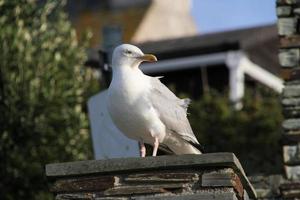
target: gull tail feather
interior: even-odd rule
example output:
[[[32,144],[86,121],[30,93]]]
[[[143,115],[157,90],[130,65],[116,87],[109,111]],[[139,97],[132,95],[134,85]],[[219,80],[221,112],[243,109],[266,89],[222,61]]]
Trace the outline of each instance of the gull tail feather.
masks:
[[[170,155],[175,153],[169,148],[165,145],[164,144],[160,144],[159,149],[169,155]]]
[[[197,149],[202,153],[204,153],[204,146],[199,143],[195,143],[191,141],[187,141],[187,142]]]

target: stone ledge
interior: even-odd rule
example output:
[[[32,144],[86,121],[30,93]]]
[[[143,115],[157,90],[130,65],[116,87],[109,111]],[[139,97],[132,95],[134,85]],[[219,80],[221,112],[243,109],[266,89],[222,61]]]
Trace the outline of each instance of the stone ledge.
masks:
[[[212,194],[189,194],[177,196],[176,195],[172,196],[166,196],[146,197],[148,196],[135,197],[129,198],[132,200],[184,200],[197,200],[201,199],[210,200],[238,200],[234,195],[230,193],[220,194],[216,194],[210,193]],[[74,199],[87,199],[90,198],[84,195],[68,194],[60,194],[62,195],[58,195],[57,200]],[[95,199],[99,200],[127,200],[127,198],[119,197],[100,197]]]
[[[46,175],[49,177],[55,177],[92,174],[99,173],[110,173],[130,171],[150,170],[157,169],[166,169],[183,168],[187,166],[192,167],[216,167],[220,166],[225,167],[231,167],[238,171],[241,175],[246,176],[240,163],[236,157],[233,153],[207,153],[209,154],[195,155],[180,155],[151,157],[139,158],[122,158],[102,160],[95,160],[81,161],[60,163],[46,164]]]
[[[57,199],[63,199],[64,196],[72,195],[79,196],[92,194],[97,196],[97,199],[104,198],[119,197],[126,196],[133,194],[137,199],[144,195],[143,198],[158,198],[157,195],[168,194],[175,198],[177,194],[185,195],[190,193],[197,196],[206,195],[211,196],[211,200],[219,195],[218,199],[222,199],[222,195],[228,195],[229,200],[233,193],[240,199],[247,199],[242,196],[248,196],[254,199],[256,198],[256,193],[247,178],[240,163],[233,153],[209,153],[211,154],[193,155],[169,156],[164,156],[140,158],[127,158],[100,160],[83,161],[62,163],[50,164],[46,165],[46,174],[51,184],[51,191],[57,194]],[[191,199],[195,199],[191,195]]]
[[[129,199],[134,200],[197,200],[201,199],[206,200],[239,200],[234,196],[235,195],[231,193],[219,194],[209,193],[207,194],[188,194],[184,195],[164,196],[160,196],[152,197],[154,196],[148,197],[132,197]],[[59,194],[56,199],[57,200],[74,199],[78,199],[82,200],[89,199],[90,197],[85,195],[69,194]],[[127,198],[119,197],[99,197],[94,200],[127,200]]]

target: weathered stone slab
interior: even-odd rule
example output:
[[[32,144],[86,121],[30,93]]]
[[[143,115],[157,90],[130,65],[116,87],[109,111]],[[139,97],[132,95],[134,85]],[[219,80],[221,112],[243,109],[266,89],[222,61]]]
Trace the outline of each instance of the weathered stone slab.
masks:
[[[292,198],[290,199],[299,198],[300,196],[300,182],[289,182],[291,183],[286,183],[281,185],[280,187],[281,193],[283,198]]]
[[[146,184],[142,185],[134,185],[118,186],[104,191],[104,195],[109,196],[123,195],[124,196],[142,194],[150,194],[165,193],[169,193],[168,189],[169,190],[180,190],[180,192],[182,188],[187,188],[188,186],[183,183],[167,183],[167,184],[147,185]]]
[[[292,36],[286,37],[282,37],[279,39],[280,43],[280,47],[283,48],[299,48],[300,46],[300,36],[298,35],[294,35]]]
[[[284,107],[283,109],[283,113],[286,119],[287,118],[300,118],[300,106],[297,106],[293,107]]]
[[[300,164],[300,143],[297,144],[299,145],[287,145],[283,146],[283,157],[285,164],[291,165],[295,165]]]
[[[287,179],[292,180],[300,180],[300,166],[291,166],[285,165],[284,167]]]
[[[300,68],[296,68],[298,69],[294,69],[291,74],[290,80],[300,80]]]
[[[227,193],[231,192],[239,197],[238,199],[242,199],[244,195],[244,190],[239,178],[231,168],[223,168],[225,169],[209,170],[198,170],[187,172],[173,171],[175,172],[163,171],[154,171],[138,174],[121,174],[113,176],[87,177],[67,178],[69,177],[59,178],[55,181],[51,191],[55,193],[60,193],[57,197],[57,199],[112,199],[117,196],[121,199],[126,199],[130,197],[130,199],[139,199],[142,194],[146,199],[151,198],[160,194],[163,195],[174,196],[174,194],[179,194],[197,192],[201,193],[201,195],[207,194],[211,195],[212,191],[216,194]],[[204,175],[204,179],[199,180],[199,176]],[[216,183],[216,185],[211,178],[212,176]],[[218,198],[218,196],[214,195],[212,197]],[[161,196],[160,196],[156,198],[161,199]],[[106,180],[108,184],[104,184]],[[201,187],[198,183],[202,183]],[[225,196],[221,195],[220,198]],[[137,198],[133,197],[138,196]]]
[[[178,196],[172,195],[174,196],[167,196],[145,197],[134,197],[131,199],[136,200],[238,200],[234,193],[221,193],[217,194],[209,192],[205,193],[197,194],[184,195]]]
[[[283,79],[287,81],[300,80],[300,69],[298,68],[283,68],[280,70],[280,74]]]
[[[300,131],[284,131],[283,134],[284,137],[283,138],[285,142],[285,143],[289,143],[292,142],[292,143],[296,142],[300,142]]]
[[[126,197],[97,197],[97,195],[92,193],[68,193],[66,194],[57,194],[55,200],[127,200],[130,198]]]
[[[294,7],[293,12],[296,16],[300,16],[300,8],[295,8]],[[298,29],[298,31],[299,31],[299,30]]]
[[[292,11],[292,10],[291,6],[278,6],[276,9],[277,16],[281,17],[283,16],[287,16],[291,15]]]
[[[300,141],[300,119],[285,119],[282,124],[283,132],[284,136],[293,141]]]
[[[283,98],[282,101],[282,105],[287,107],[291,107],[300,106],[300,97],[296,98]]]
[[[282,124],[283,129],[289,131],[296,131],[300,130],[300,119],[286,119],[288,120],[284,120]]]
[[[292,97],[300,97],[300,85],[286,85],[283,90],[283,98]]]
[[[280,77],[285,80],[289,80],[291,76],[292,72],[292,68],[281,68],[280,71]]]
[[[284,98],[282,99],[283,113],[286,119],[287,118],[300,118],[300,97],[293,97],[289,98]]]
[[[165,172],[153,172],[150,174],[151,173],[136,174],[132,174],[127,176],[123,179],[125,182],[144,183],[153,183],[157,182],[162,183],[183,182],[194,182],[199,180],[199,176],[197,173],[193,172],[179,172],[175,173]]]
[[[281,175],[280,175],[260,176],[262,175],[258,176],[250,176],[249,179],[251,183],[252,183],[257,193],[257,197],[260,199],[272,199],[272,198],[280,196],[279,186],[284,182],[284,177]]]
[[[93,200],[127,200],[130,198],[124,197],[98,197],[96,198],[91,199]]]
[[[237,191],[237,195],[241,198],[243,197],[244,189],[240,181],[239,177],[235,174],[233,170],[229,168],[226,169],[218,170],[210,172],[206,172],[202,174],[201,185],[204,187],[232,187]]]
[[[142,196],[122,197],[98,197],[86,194],[58,194],[56,198],[56,200],[130,200],[181,200],[238,200],[234,193],[235,192],[227,192],[219,193],[205,192],[207,193],[196,194],[176,195],[166,196],[162,195],[148,196]]]
[[[287,145],[292,144],[299,142],[300,142],[300,131],[289,131],[287,132],[283,132],[283,138],[282,136],[283,142],[283,143]]]
[[[288,17],[284,18],[279,18],[277,23],[278,31],[279,35],[284,36],[290,36],[296,33],[296,20],[292,17]]]
[[[279,53],[279,62],[282,67],[297,67],[299,64],[300,56],[300,52],[298,48],[293,48],[295,49],[281,49]]]
[[[118,185],[119,183],[119,178],[115,176],[103,176],[99,177],[82,177],[67,179],[60,179],[54,182],[54,183],[50,189],[50,191],[57,193],[62,192],[71,192],[92,191],[100,191],[114,187]]]
[[[296,4],[298,0],[276,0],[277,5],[278,4],[282,4],[291,5]]]
[[[99,197],[92,199],[93,200],[127,200],[130,198],[124,197]]]
[[[295,86],[300,85],[300,79],[296,79],[298,80],[293,80],[287,81],[283,84],[285,84],[285,87],[291,86]]]
[[[233,186],[233,180],[235,176],[235,174],[233,170],[229,168],[226,169],[209,172],[207,172],[203,173],[201,181],[201,185],[205,187],[208,186]]]

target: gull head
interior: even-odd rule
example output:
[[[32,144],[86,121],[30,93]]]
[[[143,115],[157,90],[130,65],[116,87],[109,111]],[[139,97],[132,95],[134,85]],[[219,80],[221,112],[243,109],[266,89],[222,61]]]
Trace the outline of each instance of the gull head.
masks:
[[[117,68],[129,67],[133,68],[137,68],[141,62],[145,61],[149,62],[153,62],[157,61],[157,59],[154,55],[150,54],[145,54],[137,47],[133,45],[127,44],[122,44],[115,48],[112,58],[112,64],[113,70]]]

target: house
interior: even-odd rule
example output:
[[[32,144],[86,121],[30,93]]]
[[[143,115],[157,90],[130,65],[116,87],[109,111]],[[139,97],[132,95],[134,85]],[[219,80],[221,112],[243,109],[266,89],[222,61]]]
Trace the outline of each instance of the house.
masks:
[[[262,84],[280,94],[283,87],[283,81],[279,77],[280,67],[277,55],[278,44],[277,29],[275,25],[264,26],[216,33],[184,37],[180,38],[146,42],[137,44],[144,52],[156,54],[159,61],[155,63],[146,63],[142,64],[141,69],[147,74],[154,76],[165,76],[162,80],[165,84],[174,86],[175,91],[179,93],[186,93],[194,99],[201,97],[203,93],[207,91],[211,88],[221,91],[229,88],[229,97],[236,109],[241,109],[245,85],[253,87],[258,84]],[[105,60],[94,51],[89,52],[90,60],[87,62],[94,66],[99,67],[104,65]]]
[[[229,97],[237,109],[241,109],[245,85],[251,85],[262,84],[276,92],[281,93],[283,86],[283,82],[279,77],[279,73],[280,67],[277,55],[278,43],[277,30],[275,25],[269,25],[267,26],[257,27],[202,35],[151,42],[136,44],[145,52],[150,52],[155,54],[160,62],[148,64],[143,64],[141,67],[144,72],[156,76],[164,76],[163,82],[169,85],[175,86],[175,90],[180,93],[187,93],[194,98],[198,98],[206,91],[212,88],[223,91],[227,86],[229,89]]]

